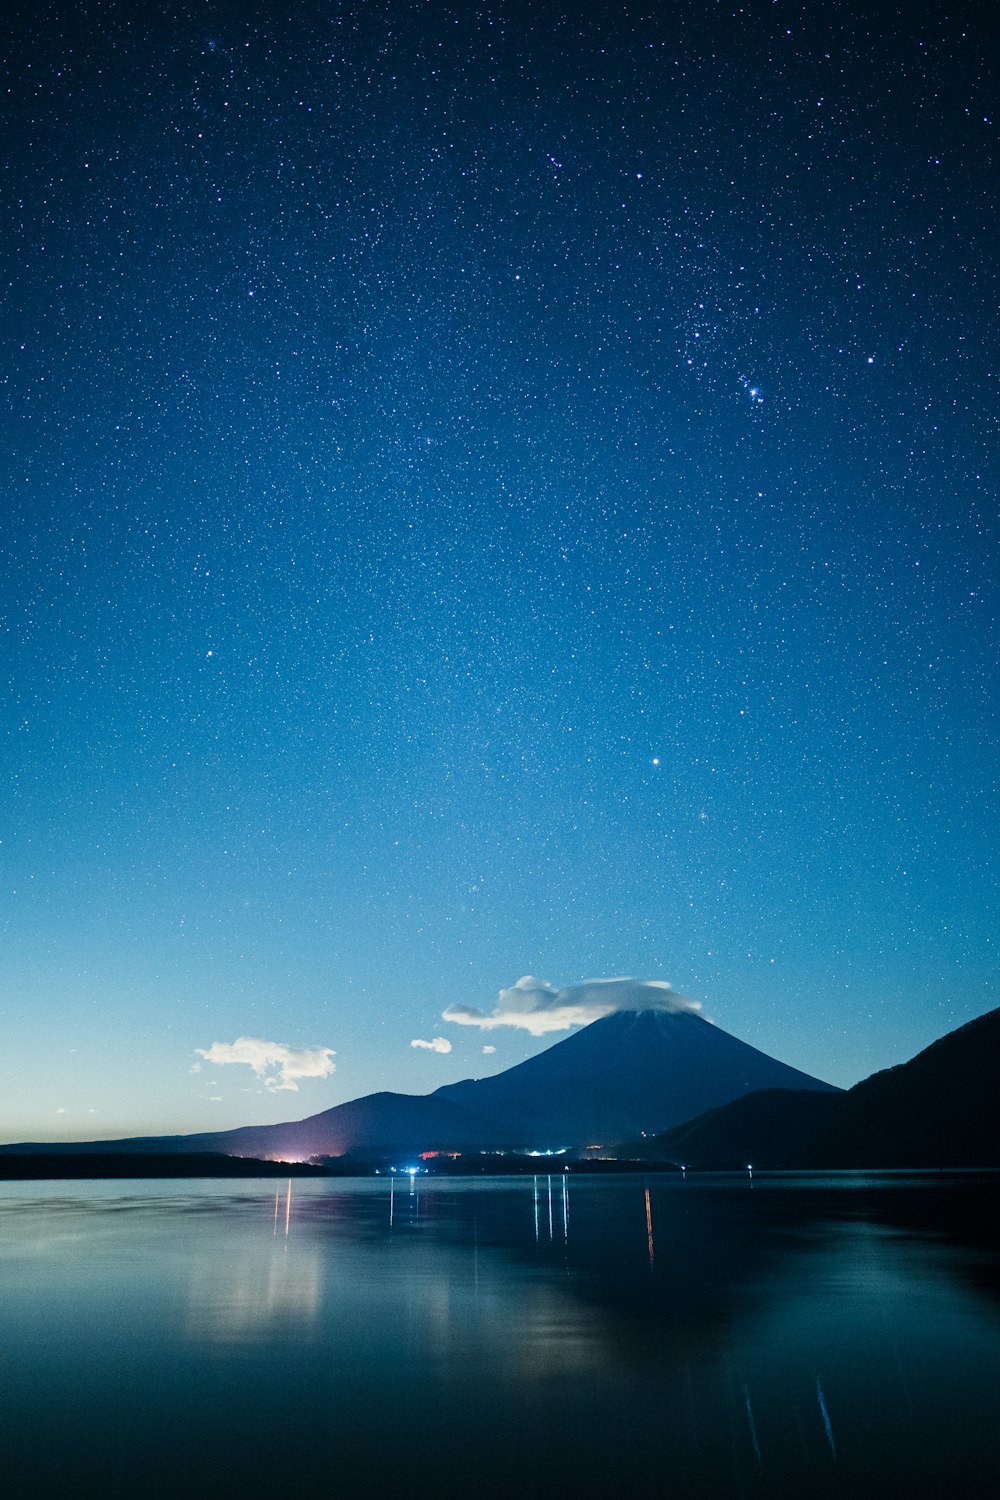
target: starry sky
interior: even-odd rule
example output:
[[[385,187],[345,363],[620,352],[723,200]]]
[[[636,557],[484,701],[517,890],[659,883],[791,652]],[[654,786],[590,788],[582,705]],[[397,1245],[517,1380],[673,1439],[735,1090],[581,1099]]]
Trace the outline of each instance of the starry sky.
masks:
[[[847,1086],[996,1004],[997,162],[989,5],[673,1],[669,4],[396,0],[159,4],[14,0],[4,24],[2,347],[2,801],[0,813],[0,1139],[50,1139],[211,1128],[300,1117],[381,1087],[415,1092],[509,1066],[565,1035],[442,1020],[452,1006],[487,1014],[524,974],[558,989],[616,974],[669,982],[727,1030],[792,1064]]]

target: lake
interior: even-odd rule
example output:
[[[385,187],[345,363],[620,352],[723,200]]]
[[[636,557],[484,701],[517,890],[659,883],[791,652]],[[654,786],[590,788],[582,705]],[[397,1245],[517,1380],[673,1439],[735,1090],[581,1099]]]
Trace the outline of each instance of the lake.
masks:
[[[0,1183],[0,1470],[8,1493],[30,1497],[307,1496],[573,1497],[994,1496],[1000,1487],[1000,1276],[991,1226],[996,1176],[612,1177],[559,1174],[522,1178],[385,1177],[274,1182]]]

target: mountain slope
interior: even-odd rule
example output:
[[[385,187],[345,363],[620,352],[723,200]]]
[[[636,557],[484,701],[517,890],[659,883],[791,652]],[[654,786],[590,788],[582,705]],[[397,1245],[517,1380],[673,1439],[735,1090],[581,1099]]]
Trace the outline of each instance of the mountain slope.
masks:
[[[759,1089],[774,1088],[833,1091],[833,1087],[772,1058],[690,1012],[619,1012],[594,1022],[544,1052],[494,1077],[443,1086],[432,1097],[458,1104],[483,1117],[519,1123],[521,1144],[549,1147],[610,1142],[657,1131]]]
[[[298,1159],[321,1155],[410,1153],[421,1150],[502,1147],[548,1148],[614,1141],[658,1130],[760,1088],[785,1087],[829,1091],[832,1087],[780,1063],[693,1014],[645,1011],[616,1013],[595,1022],[525,1062],[494,1077],[448,1085],[425,1097],[380,1093],[349,1102],[297,1122],[185,1136],[153,1137],[59,1146],[34,1142],[0,1150],[169,1152],[216,1151],[236,1155]]]
[[[940,1039],[906,1063],[868,1077],[844,1094],[823,1096],[797,1091],[768,1091],[718,1109],[664,1133],[651,1143],[650,1155],[699,1167],[731,1168],[747,1164],[772,1169],[968,1167],[1000,1166],[1000,1095],[996,1083],[1000,1061],[1000,1009],[996,1009]]]
[[[476,1147],[493,1144],[494,1128],[457,1105],[428,1096],[412,1096],[383,1092],[348,1102],[302,1120],[278,1125],[241,1127],[226,1131],[177,1136],[140,1137],[118,1140],[59,1144],[33,1143],[0,1146],[0,1152],[124,1152],[160,1153],[219,1152],[229,1155],[293,1160],[369,1152],[378,1154],[460,1146]]]

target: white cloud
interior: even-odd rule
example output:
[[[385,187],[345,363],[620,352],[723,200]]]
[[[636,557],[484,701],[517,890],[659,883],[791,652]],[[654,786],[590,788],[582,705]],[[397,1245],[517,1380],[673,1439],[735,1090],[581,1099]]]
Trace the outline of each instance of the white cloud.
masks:
[[[232,1043],[215,1042],[207,1049],[195,1049],[199,1056],[214,1064],[225,1065],[234,1063],[249,1066],[269,1090],[298,1090],[298,1080],[304,1078],[323,1078],[335,1071],[334,1050],[326,1047],[295,1049],[281,1043],[241,1036]]]
[[[545,981],[526,975],[513,986],[500,991],[498,1004],[490,1014],[471,1006],[455,1005],[444,1011],[442,1019],[454,1023],[489,1030],[499,1027],[513,1027],[525,1030],[535,1037],[580,1026],[619,1011],[657,1010],[667,1012],[698,1012],[700,1006],[676,992],[665,981],[646,981],[629,978],[596,979],[560,989]]]
[[[494,1054],[497,1050],[495,1046],[488,1044],[483,1046],[482,1050],[484,1055]]]
[[[442,1054],[446,1054],[452,1052],[452,1043],[445,1037],[436,1037],[429,1041],[418,1039],[413,1039],[410,1044],[412,1048],[422,1049],[436,1052]]]

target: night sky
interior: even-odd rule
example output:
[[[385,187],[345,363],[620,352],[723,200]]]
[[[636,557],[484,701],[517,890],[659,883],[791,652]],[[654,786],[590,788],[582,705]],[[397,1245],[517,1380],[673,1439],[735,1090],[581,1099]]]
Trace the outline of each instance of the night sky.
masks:
[[[442,3],[20,4],[5,22],[2,271],[2,803],[0,807],[0,1140],[213,1128],[300,1117],[381,1087],[417,1092],[515,1063],[569,1033],[442,1020],[449,1007],[485,1012],[524,974],[559,989],[618,974],[669,982],[729,1032],[827,1080],[850,1085],[996,1004],[998,205],[993,6],[919,3]]]

